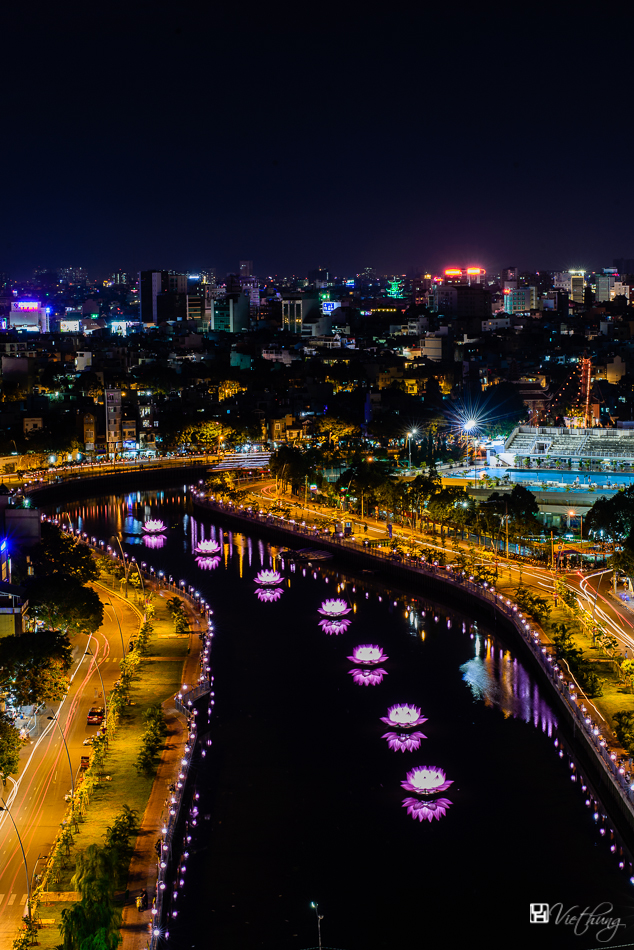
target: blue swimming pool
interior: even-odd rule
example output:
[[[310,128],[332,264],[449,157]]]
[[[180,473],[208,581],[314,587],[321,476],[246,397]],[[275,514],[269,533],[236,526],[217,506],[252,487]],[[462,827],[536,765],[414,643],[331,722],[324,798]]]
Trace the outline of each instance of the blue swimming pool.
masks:
[[[473,482],[474,478],[480,481],[487,476],[499,480],[503,484],[507,475],[510,482],[538,488],[542,490],[575,490],[586,491],[590,489],[608,491],[617,491],[619,487],[634,484],[634,472],[618,473],[596,471],[590,472],[546,470],[530,469],[502,469],[498,467],[484,467],[457,473],[451,473],[450,477],[459,477]]]

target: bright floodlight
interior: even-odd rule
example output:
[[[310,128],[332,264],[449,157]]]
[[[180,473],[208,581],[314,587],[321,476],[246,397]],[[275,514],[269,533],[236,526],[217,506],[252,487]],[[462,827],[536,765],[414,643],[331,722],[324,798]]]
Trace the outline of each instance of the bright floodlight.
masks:
[[[472,419],[470,419],[465,422],[463,427],[465,431],[469,432],[470,431],[474,429],[477,425],[476,421]]]

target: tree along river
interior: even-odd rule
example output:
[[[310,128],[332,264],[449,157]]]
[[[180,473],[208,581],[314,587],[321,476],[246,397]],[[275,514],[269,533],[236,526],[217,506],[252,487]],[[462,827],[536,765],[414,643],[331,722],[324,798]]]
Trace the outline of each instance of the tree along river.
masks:
[[[318,946],[317,915],[310,902],[318,902],[323,946],[351,950],[407,947],[524,946],[588,948],[634,941],[634,888],[630,882],[629,858],[585,775],[569,752],[569,740],[543,687],[517,658],[516,644],[413,591],[387,589],[366,572],[354,574],[336,560],[291,561],[262,535],[231,530],[216,515],[191,508],[181,488],[96,498],[48,510],[68,512],[75,527],[106,542],[120,532],[126,550],[139,561],[194,586],[213,608],[216,632],[212,654],[216,704],[211,726],[212,747],[195,775],[200,814],[190,847],[186,881],[165,947],[291,950]],[[422,722],[408,729],[385,723],[390,707],[400,704],[418,706]],[[372,667],[350,660],[359,645],[378,645],[385,656]],[[163,539],[148,539],[142,524],[153,517],[164,521]],[[530,904],[550,905],[549,923],[530,923]],[[417,766],[445,772],[426,778],[437,790],[423,795]],[[195,551],[202,541],[215,541],[220,551],[203,553],[198,564]],[[269,583],[256,583],[260,571],[275,569],[282,577]],[[342,600],[344,613],[333,617],[328,600]],[[596,909],[604,922],[589,922],[588,915]]]

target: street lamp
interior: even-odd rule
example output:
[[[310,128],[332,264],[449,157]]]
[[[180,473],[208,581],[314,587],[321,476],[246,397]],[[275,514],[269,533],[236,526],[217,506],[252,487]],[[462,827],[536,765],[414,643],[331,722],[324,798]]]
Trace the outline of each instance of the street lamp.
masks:
[[[29,922],[31,922],[31,889],[27,862],[22,840],[11,812],[4,799],[0,795],[0,800],[3,804],[0,807],[0,812],[4,811],[7,812],[10,818],[17,836],[22,853],[26,879],[27,885],[27,903]]]
[[[75,795],[74,780],[68,746],[64,734],[57,716],[48,716],[47,719],[56,723],[66,751],[68,761],[71,780],[71,788],[72,792],[71,805],[71,813],[74,813],[74,799]]]
[[[133,563],[136,568],[141,584],[144,601],[145,599],[145,590],[144,581],[141,570],[138,565],[135,557],[131,557],[131,564]]]
[[[318,933],[318,944],[319,950],[321,950],[322,946],[321,935],[321,920],[323,919],[323,915],[319,915],[318,910],[318,904],[315,902],[311,902],[311,906],[315,911],[317,919]]]
[[[89,641],[84,655],[93,658],[95,661],[95,666],[101,683],[104,709],[104,728],[107,728],[107,706],[105,689],[99,665],[96,657],[89,648],[90,640],[93,636],[89,633]]]
[[[112,536],[111,540],[116,540],[119,546],[121,553],[122,561],[124,570],[125,582],[125,597],[128,598],[128,578],[130,566],[126,563],[126,556],[123,550],[120,538],[117,534],[116,536]]]
[[[408,442],[409,458],[409,473],[411,476],[411,467],[412,469],[411,460],[411,437],[416,434],[417,434],[418,430],[414,428],[412,431],[407,433]]]
[[[477,422],[473,419],[468,419],[463,426],[463,430],[466,434],[467,440],[467,460],[468,458],[469,438],[469,434],[473,432],[473,453],[474,475],[474,488],[477,484],[476,469],[475,436],[474,430],[477,428]]]

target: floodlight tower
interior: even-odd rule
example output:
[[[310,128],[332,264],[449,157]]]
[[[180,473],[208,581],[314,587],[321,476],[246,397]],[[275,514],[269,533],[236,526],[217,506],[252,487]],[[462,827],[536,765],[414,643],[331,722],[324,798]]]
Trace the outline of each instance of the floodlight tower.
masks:
[[[477,484],[476,471],[475,433],[477,426],[477,422],[473,419],[468,419],[463,426],[463,431],[465,432],[467,440],[467,457],[468,459],[469,435],[473,432],[473,448],[474,454],[473,458],[474,470],[474,488]]]

